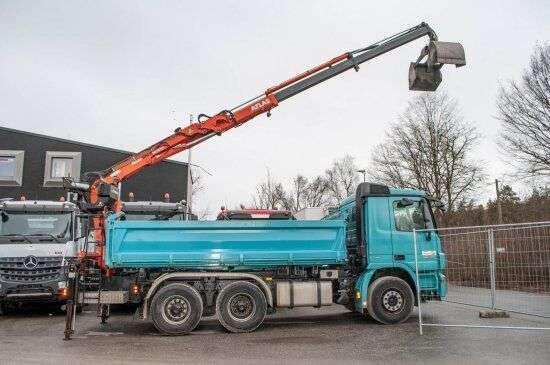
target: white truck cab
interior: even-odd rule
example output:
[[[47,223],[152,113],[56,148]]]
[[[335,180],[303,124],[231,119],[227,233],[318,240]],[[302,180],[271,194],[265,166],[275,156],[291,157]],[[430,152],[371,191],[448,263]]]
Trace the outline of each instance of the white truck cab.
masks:
[[[76,216],[77,206],[71,202],[32,200],[17,201],[6,199],[1,199],[0,207],[0,302],[47,301],[63,301],[67,298],[66,281],[66,269],[70,260],[77,256],[78,249],[75,240],[78,233],[78,228]]]

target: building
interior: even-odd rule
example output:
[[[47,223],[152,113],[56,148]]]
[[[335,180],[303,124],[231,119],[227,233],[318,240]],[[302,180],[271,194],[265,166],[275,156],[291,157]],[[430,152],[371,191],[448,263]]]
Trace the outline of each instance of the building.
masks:
[[[8,128],[0,127],[0,198],[10,197],[16,199],[24,196],[28,199],[34,199],[57,200],[67,194],[62,187],[62,177],[69,176],[81,179],[85,172],[103,170],[130,155],[130,152],[68,140]],[[167,160],[155,166],[148,168],[133,176],[122,184],[121,194],[122,200],[128,200],[128,194],[132,191],[135,200],[164,200],[165,193],[169,193],[171,201],[178,201],[186,199],[187,185],[187,164],[182,162]]]

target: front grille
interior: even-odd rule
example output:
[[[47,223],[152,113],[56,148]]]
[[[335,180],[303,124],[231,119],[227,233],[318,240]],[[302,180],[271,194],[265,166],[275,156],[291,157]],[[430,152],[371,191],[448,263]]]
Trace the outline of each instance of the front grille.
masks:
[[[60,278],[62,270],[62,262],[63,260],[61,256],[56,256],[54,257],[37,257],[38,263],[36,267],[32,269],[27,269],[24,265],[24,261],[26,257],[4,257],[0,258],[0,279],[5,282],[26,283],[24,284],[38,283],[52,281]]]

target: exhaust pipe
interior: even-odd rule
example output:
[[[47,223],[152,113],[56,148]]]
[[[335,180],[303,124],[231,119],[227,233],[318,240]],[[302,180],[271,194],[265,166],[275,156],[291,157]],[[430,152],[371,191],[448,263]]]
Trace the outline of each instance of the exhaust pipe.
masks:
[[[440,70],[444,64],[454,64],[457,68],[466,65],[465,53],[463,47],[460,43],[450,42],[431,41],[428,46],[424,47],[417,61],[410,64],[409,71],[409,89],[420,91],[435,91],[442,80],[442,75]],[[419,63],[426,55],[427,59],[425,63]]]

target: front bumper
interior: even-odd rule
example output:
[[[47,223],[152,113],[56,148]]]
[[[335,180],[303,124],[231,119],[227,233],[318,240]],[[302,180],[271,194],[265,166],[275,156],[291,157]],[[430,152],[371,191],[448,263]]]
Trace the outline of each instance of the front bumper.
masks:
[[[60,290],[60,286],[59,281],[36,284],[30,284],[28,285],[19,283],[1,282],[0,280],[0,301],[23,302],[31,301],[52,302],[57,302],[64,301],[66,298]],[[61,286],[64,286],[64,282],[62,282]]]

